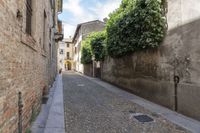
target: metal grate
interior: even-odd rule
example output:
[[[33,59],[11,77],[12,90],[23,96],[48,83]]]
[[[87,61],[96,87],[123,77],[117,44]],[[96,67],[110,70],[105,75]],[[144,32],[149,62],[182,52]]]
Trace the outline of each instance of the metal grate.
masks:
[[[137,115],[133,117],[138,120],[138,121],[143,123],[148,122],[152,122],[154,120],[152,118],[146,115]]]

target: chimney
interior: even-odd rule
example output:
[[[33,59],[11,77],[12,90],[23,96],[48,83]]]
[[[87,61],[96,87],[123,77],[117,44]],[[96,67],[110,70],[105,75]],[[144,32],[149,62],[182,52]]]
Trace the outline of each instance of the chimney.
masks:
[[[108,20],[108,18],[105,18],[103,20],[106,24]]]

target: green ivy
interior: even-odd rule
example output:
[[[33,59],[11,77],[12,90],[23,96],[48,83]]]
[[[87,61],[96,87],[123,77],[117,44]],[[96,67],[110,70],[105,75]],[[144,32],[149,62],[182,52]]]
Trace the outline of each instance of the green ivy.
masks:
[[[90,43],[90,39],[89,38],[85,38],[87,39],[83,41],[81,47],[81,63],[84,64],[88,64],[92,63],[92,53]]]
[[[83,64],[87,64],[92,63],[92,56],[94,56],[96,61],[100,61],[104,60],[104,59],[106,55],[106,32],[104,31],[100,32],[96,32],[92,33],[83,41],[81,53],[82,54],[81,59],[81,63]]]
[[[119,8],[109,15],[110,19],[108,21],[106,26],[107,36],[107,46],[108,54],[112,57],[119,57],[131,54],[137,51],[142,51],[140,50],[158,47],[161,43],[164,37],[166,29],[165,30],[166,21],[163,4],[163,1],[159,0],[123,0]]]
[[[104,31],[100,32],[97,32],[93,33],[90,35],[91,39],[91,43],[90,43],[92,50],[92,55],[94,55],[96,61],[103,61],[106,55],[106,32]]]

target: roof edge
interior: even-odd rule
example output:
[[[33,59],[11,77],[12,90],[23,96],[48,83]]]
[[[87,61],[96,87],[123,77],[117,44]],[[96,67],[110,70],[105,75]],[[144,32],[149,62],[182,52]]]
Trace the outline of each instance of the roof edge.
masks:
[[[72,42],[74,43],[76,37],[79,30],[81,26],[89,23],[97,22],[97,21],[102,23],[105,24],[106,24],[106,23],[100,20],[92,20],[94,21],[90,21],[78,24],[76,29],[75,32],[74,36],[73,37]]]

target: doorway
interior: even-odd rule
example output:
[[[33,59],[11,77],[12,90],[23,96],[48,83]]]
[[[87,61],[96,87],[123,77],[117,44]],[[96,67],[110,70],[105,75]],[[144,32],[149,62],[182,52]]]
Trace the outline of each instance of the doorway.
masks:
[[[72,66],[71,62],[67,61],[67,70],[72,70]]]

